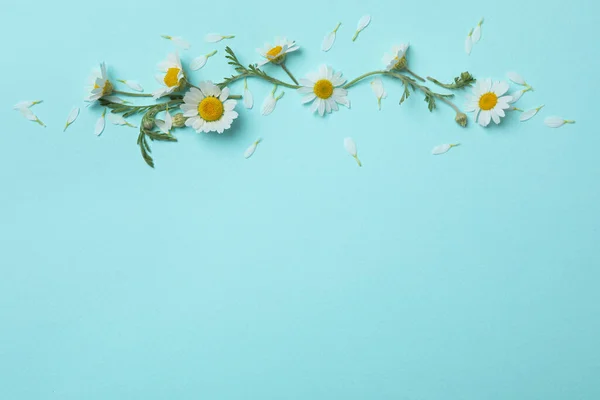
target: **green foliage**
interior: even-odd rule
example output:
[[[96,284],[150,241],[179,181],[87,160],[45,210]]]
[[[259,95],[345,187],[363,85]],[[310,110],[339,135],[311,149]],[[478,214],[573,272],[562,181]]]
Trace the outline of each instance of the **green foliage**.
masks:
[[[437,85],[451,90],[454,89],[458,89],[472,86],[477,80],[467,71],[464,72],[462,72],[460,76],[454,78],[454,82],[449,84],[443,83],[433,78],[429,77],[428,76],[428,80],[432,81]]]

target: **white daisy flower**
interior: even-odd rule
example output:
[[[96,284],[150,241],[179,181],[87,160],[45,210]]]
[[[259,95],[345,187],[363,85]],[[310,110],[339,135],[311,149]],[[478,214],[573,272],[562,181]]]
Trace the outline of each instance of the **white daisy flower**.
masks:
[[[85,101],[92,102],[96,101],[102,97],[110,95],[113,91],[113,86],[108,78],[107,70],[106,66],[104,62],[101,62],[99,70],[94,70],[88,81],[88,95],[85,99]]]
[[[41,100],[36,100],[32,101],[21,101],[15,104],[13,107],[14,110],[19,110],[23,108],[29,108],[37,104],[39,104],[43,101]]]
[[[466,106],[466,112],[475,112],[475,118],[480,125],[486,127],[492,119],[496,124],[500,124],[500,118],[505,116],[505,110],[510,108],[511,96],[503,96],[509,89],[508,83],[500,81],[492,82],[491,79],[478,80],[473,90],[473,96],[468,99]]]
[[[138,92],[143,92],[144,90],[141,84],[136,81],[132,80],[119,80],[117,81],[126,85],[131,89]]]
[[[318,111],[320,116],[333,111],[338,111],[338,103],[350,108],[350,103],[347,97],[347,90],[340,87],[347,81],[342,78],[342,72],[334,73],[332,68],[322,64],[318,72],[308,74],[306,79],[300,79],[301,86],[298,90],[299,93],[304,94],[302,101],[303,104],[313,102],[310,108],[311,113]]]
[[[374,93],[377,98],[379,111],[380,109],[381,111],[381,100],[386,98],[387,94],[384,88],[381,78],[377,77],[371,82],[371,86]]]
[[[184,50],[187,50],[191,47],[190,43],[183,39],[182,37],[176,36],[175,37],[167,35],[162,35],[163,38],[172,41],[175,46]]]
[[[354,36],[353,34],[352,42],[356,40],[360,32],[364,30],[369,24],[371,20],[371,19],[370,15],[366,15],[362,17],[361,18],[357,25],[357,31],[356,29]]]
[[[276,64],[282,64],[285,60],[287,54],[295,51],[299,49],[299,48],[294,41],[288,41],[286,37],[281,38],[277,37],[274,42],[274,46],[267,42],[262,48],[257,48],[256,51],[266,59],[258,63],[259,66],[262,66],[270,62]]]
[[[207,34],[205,37],[205,41],[210,43],[214,43],[219,42],[224,39],[231,39],[235,37],[234,35],[230,35],[212,34]]]
[[[179,55],[177,52],[168,54],[167,59],[158,64],[157,68],[165,74],[157,75],[155,76],[156,80],[164,87],[153,92],[153,97],[157,99],[178,90],[182,85],[185,76]]]
[[[231,127],[233,120],[237,118],[238,114],[234,109],[237,103],[234,99],[229,99],[229,88],[225,88],[221,89],[209,81],[204,81],[199,84],[199,88],[192,87],[184,96],[184,103],[180,107],[184,114],[183,115],[188,118],[185,123],[186,126],[191,127],[198,133],[203,132],[207,133],[215,131],[220,134]]]
[[[544,121],[545,125],[551,128],[558,128],[566,124],[573,124],[576,122],[573,120],[567,120],[561,117],[553,116],[551,117],[547,117]]]
[[[204,66],[207,62],[210,57],[214,56],[217,52],[217,50],[215,50],[209,53],[198,57],[193,60],[190,64],[190,69],[194,71],[196,71],[204,67]]]
[[[341,21],[340,23],[338,23],[335,29],[327,34],[324,38],[322,44],[321,50],[325,52],[329,51],[333,45],[335,41],[336,37],[336,34],[338,30],[341,25]]]
[[[386,67],[386,71],[397,70],[403,70],[406,66],[406,54],[410,45],[408,44],[393,45],[392,48],[391,53],[385,53],[382,59],[383,63]]]
[[[247,79],[244,79],[244,84],[243,101],[244,107],[247,109],[252,109],[254,104],[253,100],[253,96],[247,85]]]

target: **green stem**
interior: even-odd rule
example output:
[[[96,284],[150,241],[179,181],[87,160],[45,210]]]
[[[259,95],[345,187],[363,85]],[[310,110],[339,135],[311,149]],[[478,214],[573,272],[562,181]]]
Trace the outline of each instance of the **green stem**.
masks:
[[[375,71],[363,74],[343,86],[344,89],[347,89],[353,86],[360,81],[365,78],[373,75],[377,75],[379,74],[383,75],[387,74],[388,71],[378,70],[380,71]]]
[[[258,75],[250,71],[248,71],[235,76],[229,78],[227,85],[240,79],[250,77],[255,77],[277,85],[282,86],[293,89],[297,89],[302,86],[297,85],[293,85],[282,81],[272,77],[264,75]],[[222,88],[226,85],[223,82],[217,85]]]
[[[285,63],[282,63],[280,64],[282,68],[288,75],[296,85],[299,85],[298,81],[296,79],[288,69],[285,65]]]
[[[154,96],[152,94],[140,93],[135,93],[113,90],[112,94],[118,94],[133,97],[150,97]]]
[[[417,79],[418,80],[422,82],[426,82],[425,79],[424,79],[409,69],[410,68],[405,68],[406,72],[407,72]]]

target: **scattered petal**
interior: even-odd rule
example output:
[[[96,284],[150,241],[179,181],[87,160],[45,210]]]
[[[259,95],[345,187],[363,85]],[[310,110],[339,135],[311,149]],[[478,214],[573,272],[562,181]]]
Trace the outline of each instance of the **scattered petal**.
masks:
[[[371,86],[374,93],[377,98],[379,111],[380,109],[381,111],[381,100],[386,98],[387,97],[387,93],[385,91],[381,78],[377,77],[371,82]]]
[[[194,71],[196,71],[204,67],[210,57],[211,57],[217,53],[217,50],[214,50],[214,51],[205,55],[200,56],[194,59],[190,64],[190,69]]]
[[[511,71],[507,73],[507,77],[513,82],[519,85],[524,86],[528,86],[526,82],[523,77],[519,74]]]
[[[168,107],[165,111],[165,119],[163,120],[156,119],[155,122],[156,126],[164,133],[169,135],[173,125],[173,119],[168,109]]]
[[[338,24],[334,30],[326,35],[322,43],[322,45],[321,50],[325,52],[329,51],[332,47],[335,41],[337,31],[341,25],[341,23],[338,23]]]
[[[255,141],[248,147],[244,153],[244,158],[248,159],[249,158],[253,155],[258,145],[261,141],[262,139],[260,138]]]
[[[244,83],[243,104],[246,109],[252,109],[253,107],[253,96],[247,85],[247,81],[245,78]]]
[[[554,116],[550,117],[547,117],[544,121],[545,125],[551,128],[558,128],[564,125],[565,124],[573,124],[576,122],[573,120],[566,120],[566,119],[559,117]]]
[[[118,80],[118,82],[120,82],[126,85],[133,90],[139,92],[143,92],[144,90],[142,86],[137,81],[129,80]]]
[[[474,44],[478,43],[481,37],[481,26],[483,23],[483,18],[482,18],[474,29],[472,35],[472,40],[473,44]]]
[[[77,118],[79,114],[80,110],[78,107],[76,107],[72,109],[68,117],[63,131],[67,131],[66,130]]]
[[[131,102],[122,99],[116,96],[104,96],[103,99],[110,102],[120,104],[126,104]]]
[[[467,55],[470,55],[472,50],[473,42],[472,38],[473,30],[472,28],[465,41],[465,51]]]
[[[29,108],[33,106],[34,105],[39,104],[43,101],[41,100],[35,100],[33,101],[21,101],[15,104],[13,107],[14,110],[18,110],[22,108]]]
[[[523,122],[528,120],[534,117],[544,106],[543,104],[542,106],[523,112],[520,117],[520,121]]]
[[[525,90],[519,90],[510,94],[511,98],[512,98],[510,102],[511,104],[517,102],[525,92]]]
[[[213,34],[209,34],[205,36],[205,41],[210,43],[214,43],[219,42],[224,39],[231,39],[235,37],[234,35],[227,35]]]
[[[96,136],[99,136],[103,131],[105,127],[105,121],[106,109],[105,107],[101,116],[97,121],[96,123],[94,132]]]
[[[261,110],[261,115],[266,116],[270,114],[274,111],[277,101],[283,97],[284,93],[283,91],[279,96],[275,97],[275,93],[277,89],[277,84],[272,91],[263,102]]]
[[[19,108],[18,110],[21,114],[23,116],[27,119],[31,121],[33,121],[44,127],[46,127],[46,126],[29,108],[23,107],[24,108]]]
[[[123,125],[135,128],[137,127],[135,126],[127,121],[126,121],[124,117],[118,114],[111,113],[108,115],[108,119],[112,124],[117,125]]]
[[[168,40],[172,41],[175,46],[180,48],[184,50],[188,50],[191,46],[190,43],[185,40],[181,37],[175,36],[177,37],[173,37],[168,35],[162,35],[162,37]]]
[[[356,161],[359,167],[363,166],[357,155],[357,148],[355,143],[353,139],[349,137],[348,137],[344,139],[344,146],[346,150]]]
[[[443,154],[447,152],[452,148],[461,145],[458,143],[454,144],[444,144],[436,146],[432,149],[432,155],[439,155]]]
[[[364,15],[359,21],[357,27],[357,29],[352,39],[352,42],[356,40],[360,32],[366,28],[369,24],[371,20],[371,19],[370,15]]]

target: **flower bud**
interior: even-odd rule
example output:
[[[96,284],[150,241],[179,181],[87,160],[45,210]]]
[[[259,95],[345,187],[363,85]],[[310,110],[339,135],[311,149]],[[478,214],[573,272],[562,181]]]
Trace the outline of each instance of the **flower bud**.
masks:
[[[142,123],[142,127],[146,130],[152,130],[154,127],[154,119],[143,118]]]
[[[178,113],[173,116],[172,122],[172,126],[175,128],[180,128],[185,126],[185,123],[187,119],[188,118],[184,117],[182,113]]]
[[[466,127],[468,120],[467,115],[461,112],[457,112],[455,119],[455,120],[460,126],[465,127]]]

